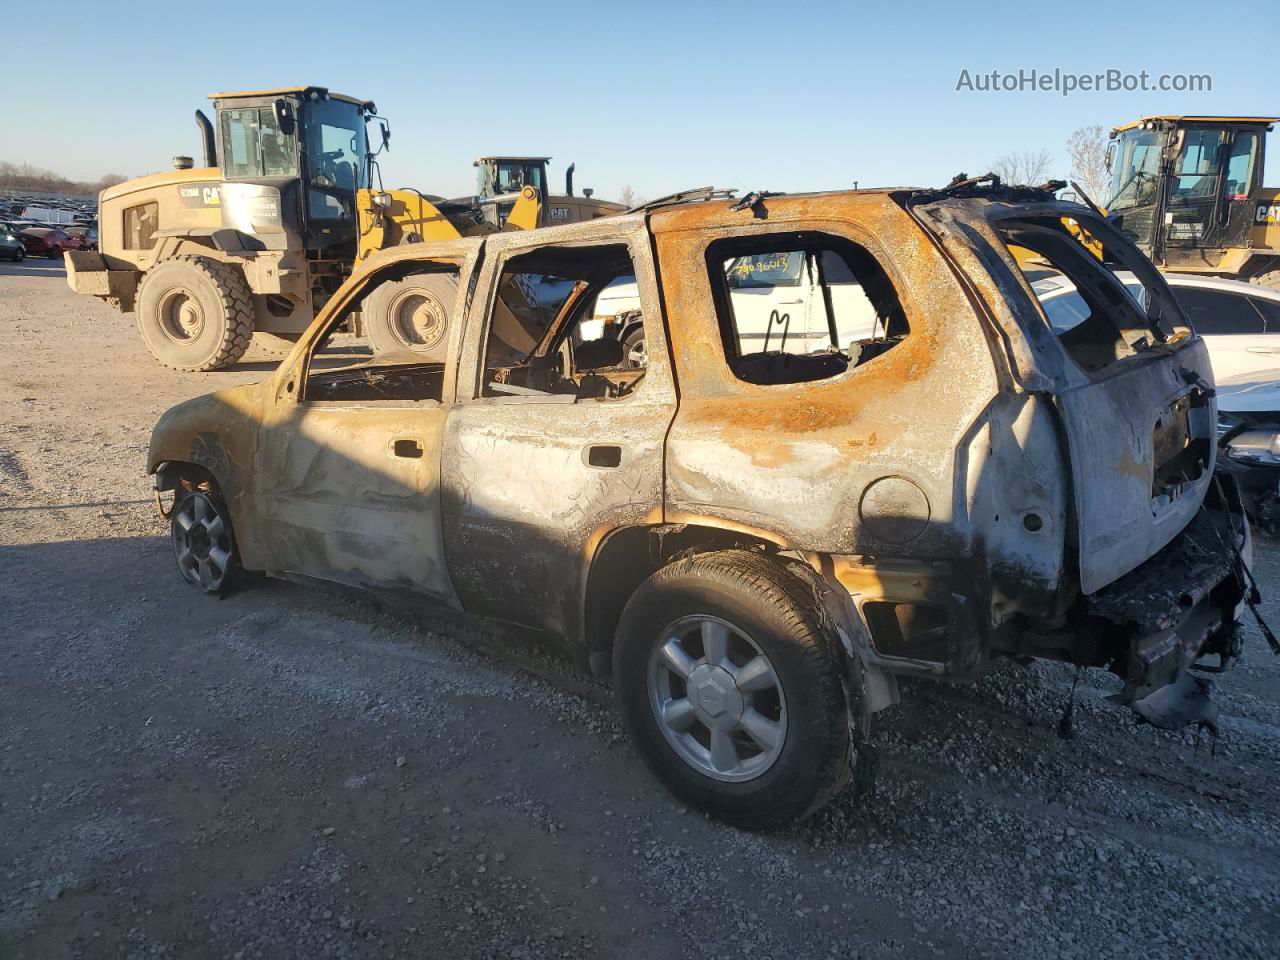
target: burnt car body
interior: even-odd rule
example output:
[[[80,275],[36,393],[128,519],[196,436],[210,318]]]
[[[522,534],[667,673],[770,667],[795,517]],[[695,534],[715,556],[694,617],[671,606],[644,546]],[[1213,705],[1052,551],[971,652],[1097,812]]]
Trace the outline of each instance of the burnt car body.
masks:
[[[217,591],[236,567],[427,596],[445,605],[548,632],[600,673],[609,670],[640,753],[671,789],[710,812],[746,826],[764,826],[815,810],[864,761],[870,714],[897,701],[897,675],[973,681],[999,657],[1041,657],[1112,669],[1125,683],[1120,699],[1157,724],[1213,717],[1191,665],[1215,654],[1223,666],[1239,654],[1235,615],[1242,598],[1250,535],[1236,494],[1214,478],[1214,388],[1208,356],[1153,267],[1126,239],[1082,207],[1031,190],[886,190],[671,203],[588,223],[381,251],[351,278],[268,381],[194,399],[167,412],[154,430],[148,464],[160,491],[175,490],[174,543],[187,579]],[[872,335],[823,350],[786,351],[787,316],[775,315],[762,343],[738,329],[725,270],[773,264],[799,250],[816,275],[834,341],[839,331],[824,277],[858,287]],[[372,288],[426,272],[452,277],[447,362],[375,355],[332,370],[321,363]],[[637,371],[601,342],[576,339],[596,294],[621,277],[635,278],[647,345],[647,366]],[[1068,274],[1094,312],[1068,339],[1054,334],[1028,281],[1044,269]],[[1147,289],[1146,307],[1127,294],[1111,269],[1131,271]],[[1105,251],[1106,268],[1073,235],[1082,225]],[[549,308],[512,290],[561,290]]]

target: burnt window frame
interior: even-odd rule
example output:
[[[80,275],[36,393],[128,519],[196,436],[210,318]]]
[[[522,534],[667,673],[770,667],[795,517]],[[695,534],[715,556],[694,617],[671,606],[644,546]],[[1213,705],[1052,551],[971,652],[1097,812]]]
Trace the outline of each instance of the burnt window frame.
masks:
[[[494,394],[486,393],[489,352],[496,306],[506,277],[512,274],[551,276],[574,281],[574,285],[559,306],[526,359],[549,356],[560,351],[566,336],[582,318],[583,313],[616,278],[627,274],[618,274],[610,279],[578,279],[551,272],[541,272],[534,267],[512,269],[512,265],[524,260],[536,264],[539,257],[558,256],[565,252],[593,253],[603,258],[608,249],[615,248],[625,253],[641,299],[640,321],[647,341],[651,342],[655,326],[660,320],[645,309],[643,287],[639,282],[640,255],[630,237],[619,236],[590,240],[573,240],[507,249],[500,254],[493,265],[481,316],[482,328],[474,357],[474,381],[468,385],[464,402],[507,404],[571,404],[605,400],[611,406],[630,401],[642,394],[650,377],[647,368],[626,394],[620,397],[602,397],[582,396],[571,393]]]
[[[725,264],[737,258],[755,254],[800,251],[813,254],[820,264],[824,253],[836,252],[877,312],[873,329],[879,327],[880,306],[876,298],[884,292],[878,289],[874,298],[855,264],[865,258],[875,269],[893,296],[897,313],[884,321],[884,339],[888,341],[890,324],[900,323],[904,329],[895,347],[912,335],[903,283],[893,270],[891,260],[880,254],[869,244],[837,232],[812,226],[799,229],[789,226],[782,229],[715,238],[705,246],[703,253],[721,344],[722,360],[734,382],[759,387],[780,387],[831,382],[850,376],[880,357],[875,355],[864,362],[850,362],[844,370],[828,375],[787,382],[761,383],[741,376],[734,364],[745,356],[738,348],[739,336]],[[847,357],[846,348],[839,343],[838,325],[828,282],[822,282],[830,338],[836,344],[832,353]]]
[[[1035,211],[1012,209],[1005,215],[992,217],[990,222],[1000,254],[1012,264],[1014,277],[1022,284],[1038,318],[1074,369],[1090,379],[1106,378],[1127,361],[1153,353],[1153,348],[1180,341],[1195,333],[1169,285],[1140,250],[1117,229],[1090,213],[1062,205]],[[1104,296],[1127,320],[1127,327],[1113,320],[1118,333],[1132,352],[1093,369],[1082,364],[1052,325],[1029,276],[1016,259],[1011,246],[1020,246],[1047,259],[1052,269],[1066,278],[1093,311],[1098,296]],[[1020,225],[1047,233],[1066,252],[1069,265],[1081,268],[1090,282],[1081,285],[1073,274],[1056,265],[1056,260],[1008,234]],[[1139,306],[1134,294],[1116,275],[1117,271],[1129,271],[1150,295],[1145,309]],[[1102,247],[1103,257],[1096,257],[1066,225],[1068,219]],[[1129,341],[1127,334],[1140,328],[1150,341],[1144,348],[1134,349],[1140,338]],[[1078,330],[1084,323],[1070,329]]]
[[[306,344],[299,359],[280,381],[285,384],[285,393],[298,404],[345,405],[354,406],[400,404],[410,408],[423,405],[446,406],[450,401],[450,373],[457,360],[458,329],[465,325],[467,293],[465,281],[468,268],[466,255],[442,255],[437,257],[394,261],[363,277],[355,287],[346,291],[340,290],[323,308],[300,338]],[[442,367],[441,398],[334,399],[310,397],[308,387],[313,374],[312,362],[329,337],[355,312],[362,309],[365,299],[379,284],[403,280],[419,274],[450,273],[458,278],[460,300],[455,305],[456,314],[450,321],[451,329],[446,334],[446,355],[444,361],[422,361],[421,366],[438,365]],[[376,352],[365,361],[314,371],[315,375],[336,374],[359,368],[373,369],[378,367]],[[414,363],[383,364],[389,367],[413,367]]]

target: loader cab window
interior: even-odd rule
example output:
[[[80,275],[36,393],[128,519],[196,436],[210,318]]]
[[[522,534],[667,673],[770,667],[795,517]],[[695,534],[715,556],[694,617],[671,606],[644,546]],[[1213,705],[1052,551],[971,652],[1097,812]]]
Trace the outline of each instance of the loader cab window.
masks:
[[[837,236],[815,233],[788,233],[716,241],[708,247],[707,263],[727,361],[737,379],[764,385],[804,382],[825,379],[872,360],[896,346],[909,334],[908,322],[897,291],[883,268],[868,250]]]
[[[1223,191],[1228,200],[1242,200],[1247,199],[1252,186],[1257,157],[1259,139],[1258,134],[1251,132],[1241,132],[1236,134],[1228,153]]]
[[[501,272],[490,307],[480,396],[511,402],[565,402],[622,400],[635,392],[643,381],[646,365],[628,362],[627,335],[636,336],[643,352],[643,319],[638,296],[626,292],[634,287],[635,270],[627,246],[619,244],[589,247],[549,247],[509,259]],[[612,316],[625,317],[625,322],[607,323],[599,303],[629,304]]]
[[[232,180],[278,178],[291,178],[297,176],[296,139],[280,131],[272,106],[222,109],[219,115],[222,171],[225,179]]]
[[[1184,134],[1183,148],[1178,163],[1178,173],[1171,198],[1177,200],[1212,199],[1215,189],[1222,147],[1226,134],[1219,130],[1186,130]]]

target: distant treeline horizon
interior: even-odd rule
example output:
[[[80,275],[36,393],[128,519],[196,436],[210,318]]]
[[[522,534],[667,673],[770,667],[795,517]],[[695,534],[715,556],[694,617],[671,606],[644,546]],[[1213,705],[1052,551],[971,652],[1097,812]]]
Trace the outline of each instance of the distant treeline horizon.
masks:
[[[128,177],[118,174],[107,174],[95,182],[72,180],[48,169],[40,168],[28,163],[17,163],[0,160],[0,190],[34,193],[46,193],[85,196],[95,196],[104,188],[125,181]]]

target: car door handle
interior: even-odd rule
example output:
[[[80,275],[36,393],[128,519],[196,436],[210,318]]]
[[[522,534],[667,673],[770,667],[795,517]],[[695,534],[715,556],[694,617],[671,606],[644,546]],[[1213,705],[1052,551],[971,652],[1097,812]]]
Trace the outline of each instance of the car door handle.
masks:
[[[417,439],[411,438],[401,438],[393,440],[392,447],[392,452],[395,457],[415,459],[423,457],[423,448],[421,444]]]
[[[607,469],[616,468],[620,465],[622,456],[622,447],[615,445],[589,445],[584,452],[584,459],[588,466]]]

